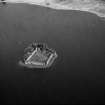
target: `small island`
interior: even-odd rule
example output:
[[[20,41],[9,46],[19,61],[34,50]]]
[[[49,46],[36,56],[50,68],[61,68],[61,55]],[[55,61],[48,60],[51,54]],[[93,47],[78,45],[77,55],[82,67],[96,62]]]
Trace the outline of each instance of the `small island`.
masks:
[[[48,48],[48,46],[44,43],[34,43],[30,44],[27,48],[26,47],[24,51],[25,53],[23,56],[21,61],[19,61],[19,65],[24,66],[30,68],[46,68],[50,67],[58,56],[55,50],[54,50],[50,48]]]

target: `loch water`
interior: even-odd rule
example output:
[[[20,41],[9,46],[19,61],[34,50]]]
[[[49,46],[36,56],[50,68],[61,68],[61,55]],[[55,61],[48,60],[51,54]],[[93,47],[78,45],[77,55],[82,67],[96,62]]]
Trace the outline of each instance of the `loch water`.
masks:
[[[0,102],[5,103],[30,103],[28,104],[35,103],[46,103],[44,104],[53,103],[59,103],[67,104],[65,103],[82,104],[91,104],[100,103],[98,104],[104,103],[104,91],[105,85],[104,87],[105,71],[105,21],[101,20],[100,18],[93,14],[88,13],[79,11],[71,11],[55,10],[38,6],[33,5],[19,4],[9,4],[2,7],[0,7],[0,95],[1,97]],[[24,50],[31,42],[39,42],[46,43],[49,47],[55,49],[59,57],[55,61],[50,68],[44,69],[30,68],[19,65],[19,61],[22,60],[22,56],[24,55]]]

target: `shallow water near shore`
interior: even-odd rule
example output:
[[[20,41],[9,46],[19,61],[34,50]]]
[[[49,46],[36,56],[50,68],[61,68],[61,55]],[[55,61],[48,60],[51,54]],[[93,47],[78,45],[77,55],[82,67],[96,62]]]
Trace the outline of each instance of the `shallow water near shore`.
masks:
[[[0,93],[2,97],[1,101],[4,103],[104,103],[104,87],[105,89],[104,83],[105,61],[105,22],[100,20],[96,15],[90,14],[85,12],[75,11],[58,11],[47,8],[36,6],[20,5],[14,4],[12,5],[10,4],[0,9],[0,89]],[[35,42],[39,42],[46,43],[50,47],[57,51],[58,57],[52,66],[48,69],[39,69],[35,68],[31,69],[18,64],[24,54],[24,50],[30,43]]]

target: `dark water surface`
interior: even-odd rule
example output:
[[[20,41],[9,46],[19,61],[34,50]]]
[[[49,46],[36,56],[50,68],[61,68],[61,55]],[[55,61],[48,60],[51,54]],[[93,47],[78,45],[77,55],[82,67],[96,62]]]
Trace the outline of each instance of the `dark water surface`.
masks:
[[[96,16],[92,14],[76,11],[58,11],[36,6],[20,5],[10,5],[10,4],[1,8],[0,9],[0,90],[1,102],[6,103],[83,103],[104,103],[104,91],[105,85],[104,87],[105,61],[105,23]],[[29,69],[18,65],[18,61],[20,60],[24,53],[24,48],[34,41],[46,43],[49,47],[55,49],[58,55],[57,61],[53,64],[51,68],[43,70],[41,69]]]

